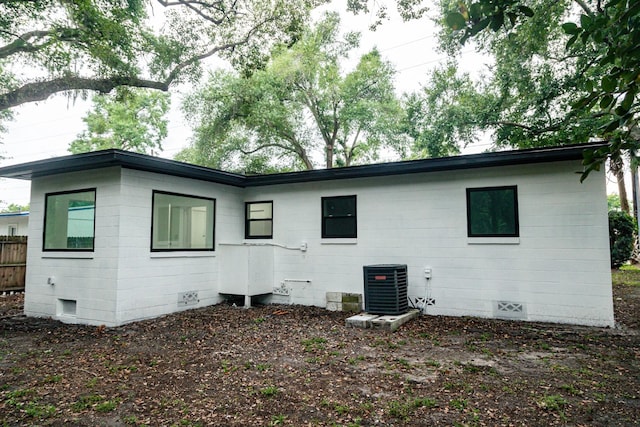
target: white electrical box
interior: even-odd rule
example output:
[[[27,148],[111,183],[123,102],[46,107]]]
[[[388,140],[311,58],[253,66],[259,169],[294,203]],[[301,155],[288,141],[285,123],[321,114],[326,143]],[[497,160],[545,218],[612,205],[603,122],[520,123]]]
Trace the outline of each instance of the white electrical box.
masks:
[[[430,267],[425,267],[424,270],[424,275],[425,279],[431,279],[432,275],[432,268]]]

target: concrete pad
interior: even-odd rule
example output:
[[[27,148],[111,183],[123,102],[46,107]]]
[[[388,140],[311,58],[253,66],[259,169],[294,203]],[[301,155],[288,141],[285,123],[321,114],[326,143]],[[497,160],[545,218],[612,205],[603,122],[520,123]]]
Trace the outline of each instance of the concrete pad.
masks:
[[[412,309],[406,313],[398,315],[379,315],[364,313],[346,318],[346,326],[365,328],[377,328],[390,331],[396,331],[401,325],[418,316],[420,311],[416,309]]]
[[[388,315],[380,316],[375,319],[371,320],[372,327],[386,330],[393,331],[397,330],[401,325],[418,316],[421,311],[414,309],[403,314],[397,315]]]
[[[346,319],[346,326],[365,328],[370,328],[372,327],[371,323],[373,319],[375,319],[380,316],[365,313],[353,316]]]

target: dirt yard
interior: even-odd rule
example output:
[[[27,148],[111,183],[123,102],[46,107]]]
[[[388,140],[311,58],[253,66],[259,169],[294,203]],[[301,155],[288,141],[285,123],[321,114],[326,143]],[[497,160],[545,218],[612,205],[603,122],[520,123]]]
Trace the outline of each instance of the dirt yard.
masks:
[[[640,285],[640,271],[621,274],[617,280],[634,285],[615,285],[614,299],[618,328],[607,329],[480,319],[423,316],[404,325],[395,333],[345,327],[346,314],[299,306],[266,306],[247,310],[223,304],[111,329],[71,326],[44,319],[28,319],[21,316],[22,296],[0,297],[0,421],[4,425],[143,426],[375,426],[554,426],[640,426]]]

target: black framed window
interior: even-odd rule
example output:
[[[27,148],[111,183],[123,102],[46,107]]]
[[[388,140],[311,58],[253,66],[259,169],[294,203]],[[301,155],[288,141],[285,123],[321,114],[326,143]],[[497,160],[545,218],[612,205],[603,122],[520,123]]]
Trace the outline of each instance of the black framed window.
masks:
[[[151,251],[174,251],[179,250],[214,251],[215,199],[153,190],[152,211]]]
[[[466,189],[467,199],[467,215],[468,237],[519,237],[519,230],[517,186],[503,186],[501,187],[471,188]]]
[[[268,238],[272,238],[273,234],[273,201],[263,201],[259,202],[245,202],[245,238],[249,239]]]
[[[45,211],[43,235],[43,251],[82,251],[89,252],[94,250],[95,222],[96,188],[86,189],[62,192],[49,193],[45,194]]]
[[[321,201],[322,205],[322,238],[356,238],[357,234],[356,195],[349,196],[322,197]]]

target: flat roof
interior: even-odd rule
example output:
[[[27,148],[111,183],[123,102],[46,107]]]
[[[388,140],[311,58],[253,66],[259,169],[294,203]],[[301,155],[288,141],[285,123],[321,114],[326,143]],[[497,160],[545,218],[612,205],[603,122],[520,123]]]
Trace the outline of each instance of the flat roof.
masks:
[[[583,159],[583,150],[602,148],[605,144],[599,143],[495,152],[375,164],[338,168],[248,176],[142,154],[112,149],[53,158],[8,166],[0,168],[0,177],[29,180],[36,178],[71,172],[93,170],[108,167],[120,167],[195,179],[240,187],[247,187],[369,177],[411,174],[418,173],[519,165]]]
[[[10,217],[23,216],[27,216],[29,215],[29,211],[22,211],[18,212],[0,212],[0,217]]]

